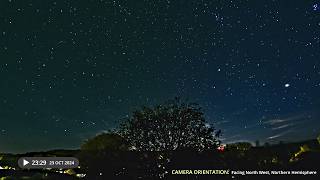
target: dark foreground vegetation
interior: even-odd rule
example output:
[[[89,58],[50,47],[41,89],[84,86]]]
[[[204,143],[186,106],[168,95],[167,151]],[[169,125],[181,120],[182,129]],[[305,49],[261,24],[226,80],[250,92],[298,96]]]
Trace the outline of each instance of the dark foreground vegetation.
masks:
[[[1,168],[10,167],[15,169],[0,169],[0,177],[8,177],[4,179],[107,179],[257,179],[273,179],[277,178],[292,179],[318,179],[320,176],[308,175],[273,175],[269,176],[253,175],[234,175],[234,178],[230,175],[173,175],[171,170],[188,170],[209,169],[236,170],[274,170],[278,171],[293,170],[319,171],[320,149],[317,140],[304,141],[306,142],[273,145],[266,147],[253,147],[247,143],[240,143],[229,145],[222,151],[211,150],[199,152],[192,150],[184,150],[155,152],[121,151],[117,150],[95,151],[61,151],[25,154],[21,155],[2,155],[2,159],[0,163]],[[24,170],[17,168],[17,159],[22,156],[55,156],[55,153],[61,156],[74,156],[79,158],[81,163],[81,167],[77,169],[61,171],[64,173],[53,170]],[[79,175],[83,174],[82,178]]]
[[[320,179],[318,175],[251,175],[231,174],[231,171],[287,171],[291,170],[302,171],[318,171],[320,159],[320,138],[313,140],[296,143],[283,143],[253,147],[250,143],[244,142],[222,146],[219,140],[221,131],[206,123],[201,109],[197,104],[184,103],[179,100],[175,100],[152,108],[144,107],[140,110],[135,111],[132,116],[125,120],[118,130],[100,134],[84,142],[79,150],[61,150],[14,155],[10,154],[0,154],[0,178],[5,179],[87,179],[91,180],[102,179],[220,179]],[[18,157],[45,157],[43,156],[76,157],[80,160],[80,165],[77,169],[58,170],[60,169],[26,170],[20,169],[17,165]],[[187,174],[195,170],[224,170],[227,174],[209,174],[203,175]]]

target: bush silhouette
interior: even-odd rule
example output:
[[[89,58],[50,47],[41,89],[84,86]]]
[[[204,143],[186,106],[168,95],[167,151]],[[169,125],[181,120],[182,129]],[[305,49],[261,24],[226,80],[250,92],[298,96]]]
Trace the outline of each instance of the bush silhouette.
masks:
[[[126,161],[122,161],[122,153],[120,152],[125,152],[128,148],[125,139],[117,134],[113,133],[102,133],[84,142],[81,147],[81,150],[78,156],[80,163],[81,169],[85,171],[88,177],[95,179],[103,179],[107,177],[113,177],[116,173],[121,172],[121,170],[125,165]]]
[[[81,150],[88,151],[110,151],[123,150],[127,150],[127,144],[126,140],[119,135],[114,133],[103,133],[98,135],[93,138],[88,140],[82,144],[81,149]]]

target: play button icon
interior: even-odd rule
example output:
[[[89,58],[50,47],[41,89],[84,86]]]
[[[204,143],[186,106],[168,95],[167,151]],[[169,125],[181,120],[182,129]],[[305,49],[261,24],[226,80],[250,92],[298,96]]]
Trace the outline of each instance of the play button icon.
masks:
[[[28,161],[24,159],[23,160],[23,166],[27,166],[25,165],[29,164],[29,161]]]
[[[19,157],[18,163],[19,167],[25,169],[30,169],[28,168],[32,167],[32,162],[31,164],[32,161],[33,160],[27,157],[21,157],[20,159]]]

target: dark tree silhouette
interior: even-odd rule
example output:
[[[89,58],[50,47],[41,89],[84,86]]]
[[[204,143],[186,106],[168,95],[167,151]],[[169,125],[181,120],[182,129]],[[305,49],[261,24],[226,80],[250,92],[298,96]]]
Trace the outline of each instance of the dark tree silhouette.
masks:
[[[81,151],[77,154],[77,158],[79,158],[81,169],[85,171],[87,175],[88,179],[108,179],[105,177],[112,177],[116,174],[122,171],[122,168],[126,166],[127,161],[124,160],[123,155],[128,149],[127,145],[126,140],[119,135],[114,133],[103,133],[96,136],[85,141],[81,146]]]
[[[144,107],[140,110],[136,110],[131,117],[128,118],[121,126],[119,132],[128,142],[135,149],[139,151],[165,151],[170,150],[191,149],[199,151],[210,149],[214,149],[218,146],[220,142],[218,139],[222,131],[216,131],[212,126],[205,122],[204,114],[198,104],[181,102],[181,100],[177,98],[164,104],[153,107]]]
[[[113,133],[104,133],[100,134],[91,139],[89,139],[82,144],[81,149],[81,150],[88,151],[94,151],[117,150],[127,150],[127,144],[124,138],[123,138],[117,134]]]

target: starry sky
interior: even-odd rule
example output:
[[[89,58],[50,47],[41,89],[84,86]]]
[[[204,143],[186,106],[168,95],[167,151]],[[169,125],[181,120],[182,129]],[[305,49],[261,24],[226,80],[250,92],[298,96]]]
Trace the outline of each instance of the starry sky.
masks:
[[[78,148],[84,140],[100,132],[117,127],[120,121],[142,105],[152,105],[163,102],[176,96],[198,103],[203,107],[207,121],[223,131],[222,142],[227,143],[239,141],[262,142],[294,141],[315,138],[320,132],[320,1],[284,0],[187,0],[139,0],[135,1],[85,0],[0,0],[0,152],[20,152],[67,148]]]

